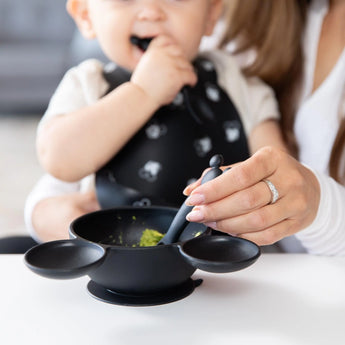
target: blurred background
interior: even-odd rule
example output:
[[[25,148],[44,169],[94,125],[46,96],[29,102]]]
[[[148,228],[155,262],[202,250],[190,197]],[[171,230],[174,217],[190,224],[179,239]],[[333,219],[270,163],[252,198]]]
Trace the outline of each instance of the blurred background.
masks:
[[[68,68],[87,58],[94,57],[106,61],[105,57],[101,53],[96,41],[86,41],[79,34],[73,22],[65,10],[65,0],[0,0],[0,237],[9,235],[26,234],[23,217],[23,209],[26,197],[34,184],[43,173],[37,161],[35,151],[35,138],[37,124],[46,109],[49,100],[62,77]]]

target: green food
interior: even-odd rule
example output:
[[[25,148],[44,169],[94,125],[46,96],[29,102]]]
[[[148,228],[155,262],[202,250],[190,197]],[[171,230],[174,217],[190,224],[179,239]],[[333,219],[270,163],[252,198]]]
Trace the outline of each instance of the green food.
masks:
[[[152,229],[145,229],[142,234],[139,245],[141,247],[156,246],[160,240],[164,237],[164,234]]]

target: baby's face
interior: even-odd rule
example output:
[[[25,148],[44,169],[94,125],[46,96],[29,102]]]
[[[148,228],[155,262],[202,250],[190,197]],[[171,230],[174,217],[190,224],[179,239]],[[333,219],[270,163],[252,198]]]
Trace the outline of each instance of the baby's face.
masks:
[[[197,53],[202,36],[211,34],[212,32],[216,15],[219,11],[219,3],[223,0],[84,0],[88,2],[88,9],[92,27],[95,35],[99,41],[104,52],[109,59],[130,70],[134,70],[143,53],[143,51],[131,42],[130,38],[133,36],[140,38],[153,38],[163,34],[172,37],[175,42],[179,44],[189,60],[193,60]]]

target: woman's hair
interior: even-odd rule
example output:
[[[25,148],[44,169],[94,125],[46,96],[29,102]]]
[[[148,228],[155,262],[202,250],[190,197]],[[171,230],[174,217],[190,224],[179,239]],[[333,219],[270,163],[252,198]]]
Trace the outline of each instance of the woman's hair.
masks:
[[[279,103],[281,114],[280,124],[284,138],[293,155],[298,156],[298,149],[293,131],[293,127],[301,81],[303,74],[303,57],[302,38],[305,25],[308,0],[237,0],[229,9],[225,17],[227,29],[220,42],[220,47],[225,48],[229,42],[235,42],[235,54],[254,49],[256,53],[256,57],[252,63],[244,68],[244,73],[249,76],[257,76],[271,86],[274,90]],[[344,153],[345,141],[345,121],[343,117],[336,139],[334,143],[329,165],[330,175],[338,181],[345,183],[345,171],[339,167]]]

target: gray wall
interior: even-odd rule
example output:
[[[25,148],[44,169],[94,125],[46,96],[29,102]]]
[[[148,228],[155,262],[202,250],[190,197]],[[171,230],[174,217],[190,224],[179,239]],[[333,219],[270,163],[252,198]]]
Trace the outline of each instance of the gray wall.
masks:
[[[66,70],[74,64],[88,57],[97,57],[102,56],[96,42],[85,41],[76,31],[74,23],[68,15],[65,8],[66,0],[0,0],[0,112],[38,112],[43,113],[51,96]]]

